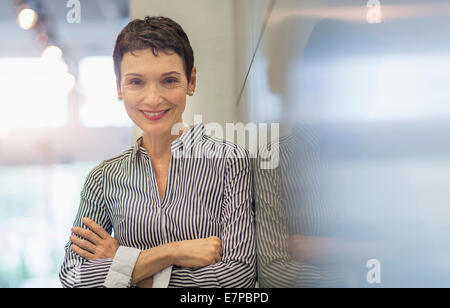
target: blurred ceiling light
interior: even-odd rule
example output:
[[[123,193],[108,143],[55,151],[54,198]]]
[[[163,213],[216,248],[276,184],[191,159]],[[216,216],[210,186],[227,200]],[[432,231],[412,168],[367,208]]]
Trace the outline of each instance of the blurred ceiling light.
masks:
[[[38,14],[33,9],[27,8],[23,8],[19,13],[17,19],[17,21],[19,25],[22,29],[27,30],[31,29],[36,23],[38,19]]]
[[[62,51],[59,47],[52,45],[45,48],[41,55],[41,58],[45,60],[49,60],[58,61],[62,59]]]

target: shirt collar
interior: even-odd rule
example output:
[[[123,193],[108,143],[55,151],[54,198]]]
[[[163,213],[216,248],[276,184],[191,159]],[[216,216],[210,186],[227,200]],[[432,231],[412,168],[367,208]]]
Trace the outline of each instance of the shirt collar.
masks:
[[[180,136],[172,142],[171,147],[171,152],[174,152],[178,150],[188,150],[203,139],[203,137],[205,134],[205,129],[203,123],[198,123],[200,124],[195,124],[189,128]],[[140,136],[136,141],[133,147],[132,156],[133,160],[138,155],[142,153],[148,153],[142,145],[143,136]]]

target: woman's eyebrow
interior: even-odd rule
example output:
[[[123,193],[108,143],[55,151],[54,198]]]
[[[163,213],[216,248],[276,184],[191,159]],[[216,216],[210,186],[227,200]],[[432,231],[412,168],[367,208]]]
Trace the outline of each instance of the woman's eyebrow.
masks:
[[[135,76],[142,77],[143,75],[142,74],[134,73],[128,73],[124,75],[127,76]]]
[[[182,74],[176,71],[169,71],[171,72],[167,72],[161,75],[164,76],[165,76],[173,74],[181,75]]]

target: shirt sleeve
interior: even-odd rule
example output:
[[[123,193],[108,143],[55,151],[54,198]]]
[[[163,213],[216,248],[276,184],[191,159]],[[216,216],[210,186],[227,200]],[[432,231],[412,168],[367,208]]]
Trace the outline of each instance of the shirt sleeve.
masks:
[[[138,249],[130,247],[120,246],[115,255],[105,280],[104,286],[108,288],[123,288],[129,286],[132,278],[132,274],[136,263],[138,258],[141,251]]]
[[[153,276],[153,284],[152,288],[167,288],[169,284],[171,276],[172,268],[172,266],[170,266],[157,273]]]
[[[221,221],[222,227],[221,236],[223,252],[222,260],[215,264],[200,268],[190,268],[173,266],[169,287],[195,287],[216,288],[220,287],[227,288],[249,288],[255,286],[256,278],[256,256],[254,234],[254,214],[252,202],[252,177],[250,169],[250,163],[247,150],[235,146],[233,156],[226,159],[224,190],[224,196]]]
[[[137,248],[120,247],[113,259],[86,260],[72,251],[72,243],[70,240],[65,247],[65,256],[64,261],[61,267],[59,277],[63,287],[70,288],[117,287],[129,287],[130,285],[132,271],[140,252]],[[102,187],[103,167],[103,163],[93,169],[88,175],[82,190],[80,194],[81,198],[78,212],[73,225],[87,229],[81,220],[84,217],[88,217],[100,225],[111,235],[112,225],[104,205],[103,191]]]

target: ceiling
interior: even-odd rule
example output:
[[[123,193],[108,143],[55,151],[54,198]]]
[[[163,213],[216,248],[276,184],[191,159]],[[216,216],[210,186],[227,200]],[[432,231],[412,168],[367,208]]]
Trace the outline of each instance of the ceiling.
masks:
[[[104,20],[118,18],[119,16],[126,17],[128,16],[128,0],[80,0],[82,20]],[[52,19],[59,21],[65,21],[66,16],[70,8],[67,8],[68,0],[35,0],[32,2],[37,2],[41,3],[42,7]],[[16,8],[14,0],[2,0],[0,3],[0,21],[15,21],[16,17]]]
[[[47,21],[47,27],[55,39],[55,44],[60,46],[66,55],[70,55],[73,61],[87,55],[110,55],[117,35],[129,20],[128,15],[128,0],[80,0],[81,8],[81,22],[70,24],[66,19],[67,13],[72,9],[67,7],[68,0],[33,0],[41,5],[42,11]],[[44,47],[36,41],[36,31],[32,29],[28,31],[23,30],[16,24],[17,12],[16,0],[0,0],[0,53],[0,57],[18,57],[39,56]]]

